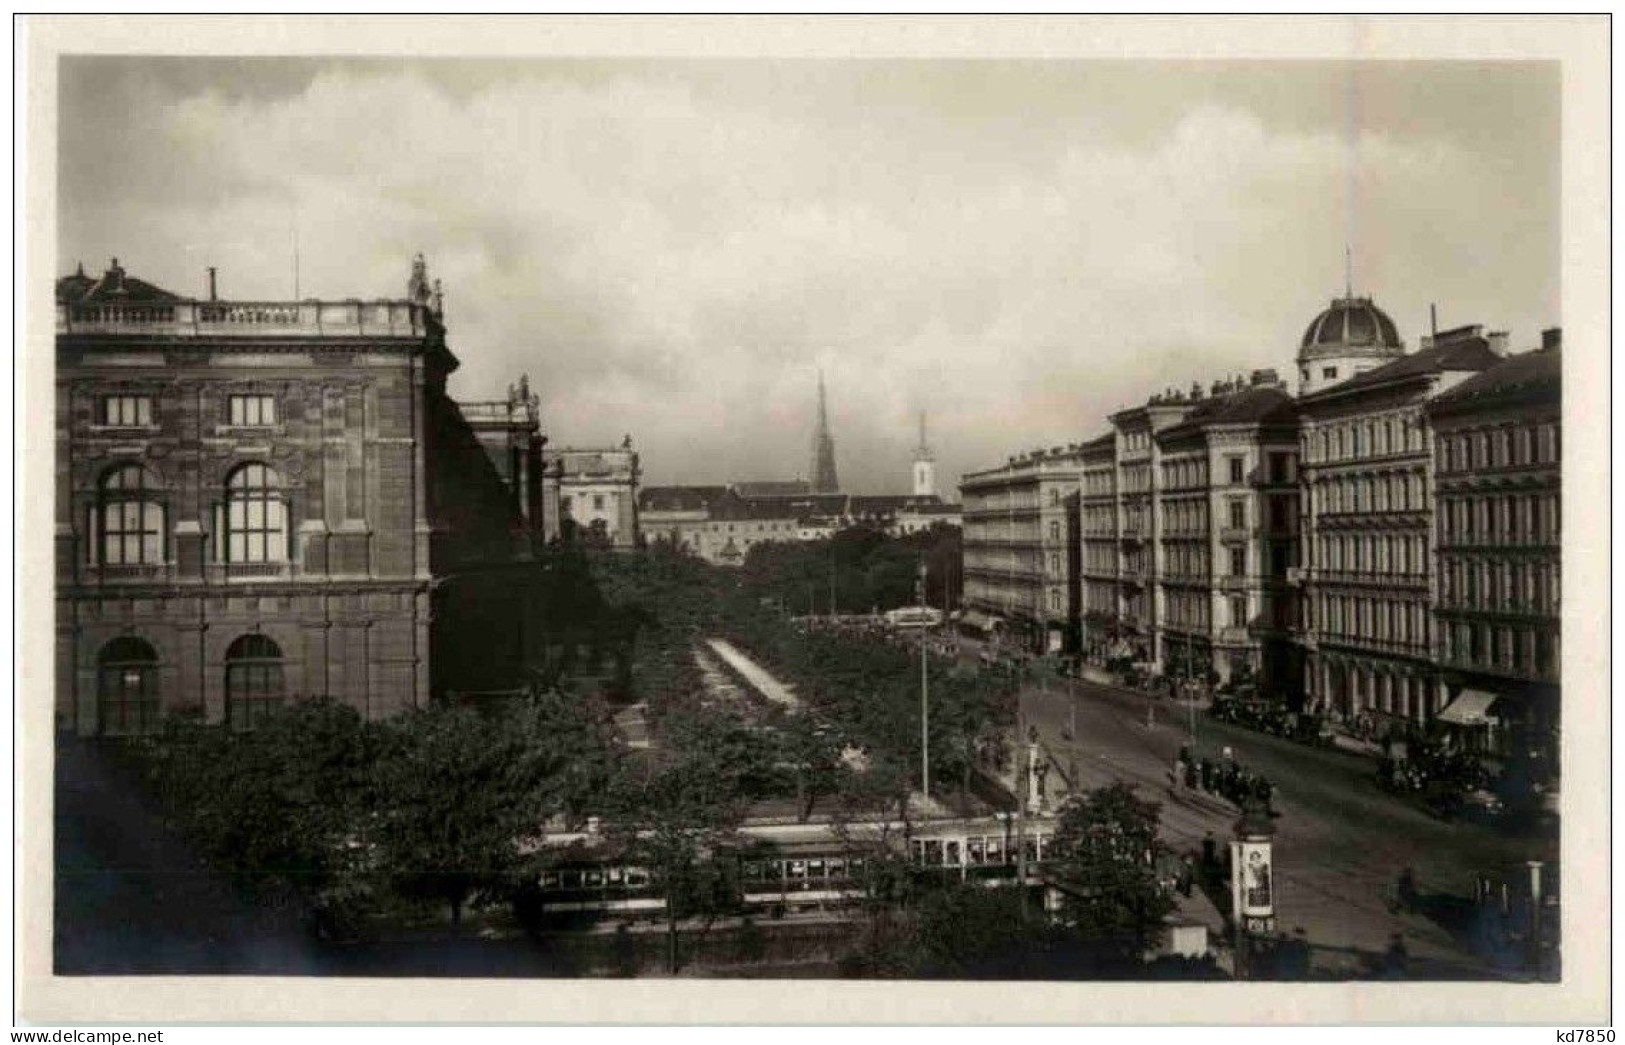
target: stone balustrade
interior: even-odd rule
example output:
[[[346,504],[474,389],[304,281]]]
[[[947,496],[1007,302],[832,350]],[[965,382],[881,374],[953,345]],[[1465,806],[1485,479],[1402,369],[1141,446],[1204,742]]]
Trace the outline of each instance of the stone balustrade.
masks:
[[[56,330],[58,334],[187,336],[213,338],[287,336],[354,337],[422,337],[426,332],[426,308],[405,300],[358,301],[305,301],[182,301],[158,304],[114,304],[56,305]]]

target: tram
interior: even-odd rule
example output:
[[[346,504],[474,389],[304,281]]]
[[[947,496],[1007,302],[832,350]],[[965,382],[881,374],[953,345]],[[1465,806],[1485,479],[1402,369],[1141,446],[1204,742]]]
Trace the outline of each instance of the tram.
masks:
[[[839,909],[861,900],[869,889],[872,863],[883,856],[907,853],[913,866],[941,879],[976,882],[991,886],[1015,886],[1022,848],[1026,852],[1028,885],[1036,885],[1056,827],[1053,817],[1031,816],[1020,830],[1012,815],[920,822],[906,836],[902,821],[866,822],[839,833],[828,823],[786,824],[748,824],[740,829],[740,846],[726,857],[736,861],[739,913],[778,913]],[[565,850],[558,864],[539,875],[540,908],[545,914],[581,917],[654,917],[665,910],[665,901],[649,870],[607,852],[602,839],[583,833],[550,835],[547,845]]]

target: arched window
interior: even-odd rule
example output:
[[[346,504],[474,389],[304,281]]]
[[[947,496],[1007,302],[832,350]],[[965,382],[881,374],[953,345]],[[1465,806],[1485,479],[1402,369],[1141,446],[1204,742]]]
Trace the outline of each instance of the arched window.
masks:
[[[133,636],[124,636],[111,640],[98,654],[98,729],[103,735],[125,735],[154,732],[159,726],[158,657],[152,646],[144,640]]]
[[[278,474],[265,464],[251,463],[238,467],[228,476],[225,526],[224,561],[231,563],[274,563],[287,561],[287,514]]]
[[[97,563],[104,565],[155,564],[165,562],[165,511],[157,478],[147,469],[135,463],[113,467],[104,474],[98,486],[96,503],[91,516],[92,545]]]
[[[228,724],[232,729],[247,730],[263,722],[285,700],[282,652],[273,640],[261,634],[249,634],[238,638],[227,651],[226,666],[226,707]]]

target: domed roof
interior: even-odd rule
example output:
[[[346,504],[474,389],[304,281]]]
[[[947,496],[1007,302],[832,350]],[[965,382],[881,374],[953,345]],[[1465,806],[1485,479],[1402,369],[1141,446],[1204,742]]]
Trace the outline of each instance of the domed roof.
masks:
[[[1391,319],[1368,298],[1348,297],[1334,300],[1329,308],[1319,314],[1309,325],[1302,338],[1301,347],[1307,349],[1330,347],[1350,347],[1367,349],[1403,351],[1403,344]]]

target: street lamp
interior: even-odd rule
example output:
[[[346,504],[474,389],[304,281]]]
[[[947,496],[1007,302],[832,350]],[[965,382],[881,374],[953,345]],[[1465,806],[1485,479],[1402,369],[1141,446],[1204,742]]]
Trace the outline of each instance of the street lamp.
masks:
[[[921,697],[921,726],[922,746],[921,750],[922,768],[922,793],[928,801],[930,790],[929,761],[928,677],[927,640],[928,629],[922,620],[920,631]],[[926,590],[926,562],[923,554],[919,564],[919,580],[920,606],[924,609]]]

